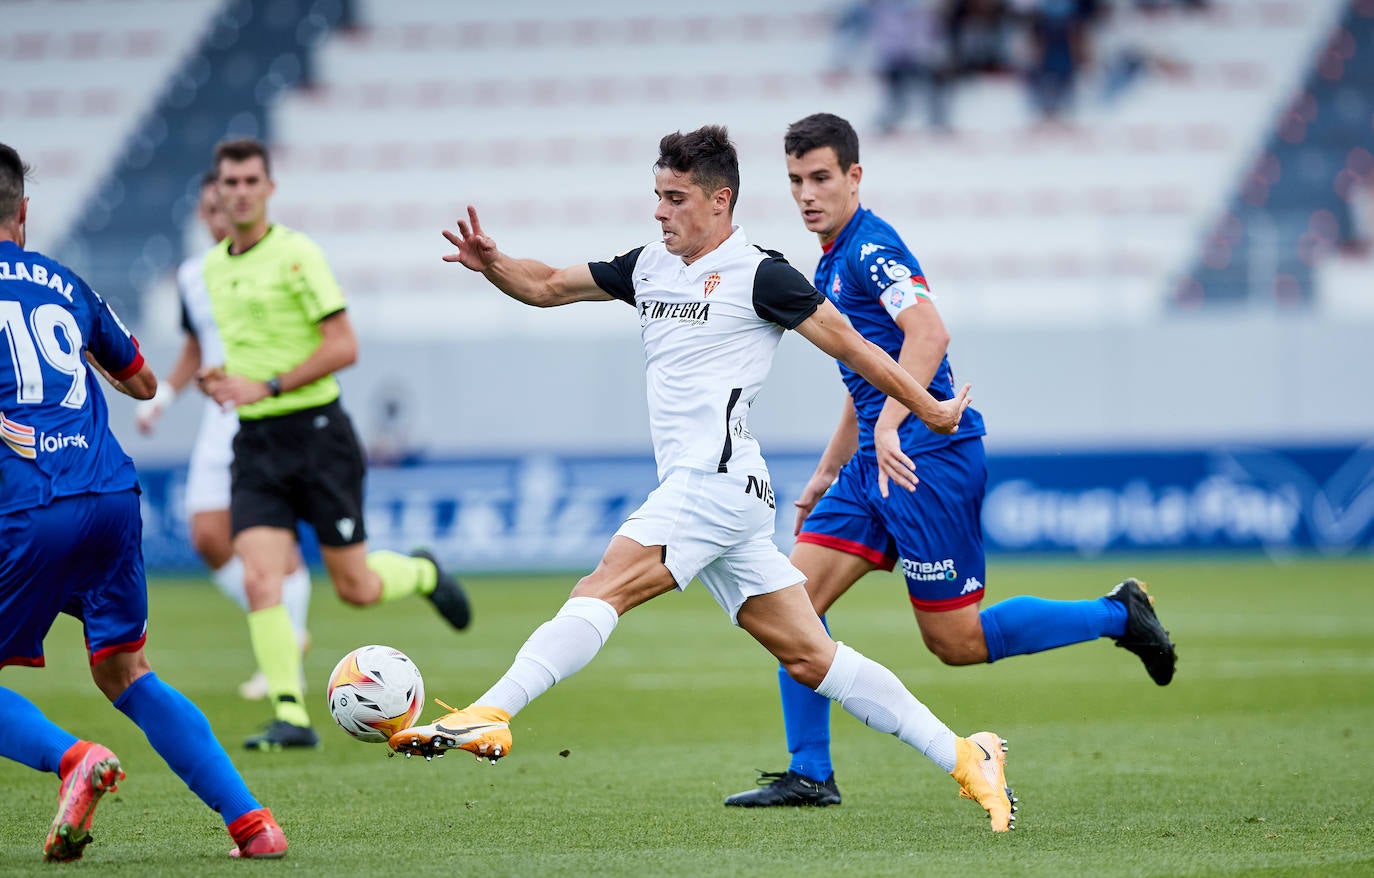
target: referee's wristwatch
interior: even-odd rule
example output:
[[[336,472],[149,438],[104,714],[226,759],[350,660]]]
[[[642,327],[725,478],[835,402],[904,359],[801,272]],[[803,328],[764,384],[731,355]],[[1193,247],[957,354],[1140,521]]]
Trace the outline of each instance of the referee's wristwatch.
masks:
[[[265,381],[270,397],[277,397],[281,395],[283,389],[280,375],[275,375]]]

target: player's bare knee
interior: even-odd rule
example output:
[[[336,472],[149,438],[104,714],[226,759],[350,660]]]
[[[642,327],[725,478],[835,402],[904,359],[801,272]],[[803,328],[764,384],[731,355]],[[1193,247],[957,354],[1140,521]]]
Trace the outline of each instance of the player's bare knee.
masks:
[[[134,652],[115,653],[91,666],[92,680],[109,701],[114,702],[131,685],[138,679],[152,670],[142,650]]]
[[[336,593],[345,603],[357,607],[370,606],[379,602],[382,594],[380,578],[373,572],[365,568],[361,571],[338,574],[333,580]]]
[[[976,643],[971,639],[947,639],[926,637],[925,642],[928,649],[944,664],[950,666],[964,666],[986,662],[987,655],[985,643],[980,638]]]
[[[791,678],[797,682],[812,689],[816,689],[829,671],[828,664],[817,657],[805,656],[783,660],[781,663]]]

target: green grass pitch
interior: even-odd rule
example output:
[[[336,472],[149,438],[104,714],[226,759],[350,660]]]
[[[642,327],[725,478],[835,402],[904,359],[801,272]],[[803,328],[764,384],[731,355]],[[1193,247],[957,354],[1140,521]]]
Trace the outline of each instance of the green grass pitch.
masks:
[[[385,747],[354,742],[331,724],[322,701],[325,677],[344,651],[371,642],[397,646],[418,662],[431,695],[462,706],[497,679],[529,632],[557,609],[576,577],[473,577],[474,626],[452,634],[424,601],[409,600],[365,611],[345,607],[318,577],[313,606],[308,701],[326,744],[321,752],[255,754],[238,747],[268,717],[263,706],[238,701],[233,690],[252,668],[243,616],[201,579],[154,582],[148,654],[158,672],[200,704],[257,796],[276,813],[291,842],[288,858],[276,863],[232,863],[222,823],[168,772],[133,725],[106,704],[88,679],[78,625],[61,619],[47,640],[48,670],[5,669],[0,681],[26,694],[73,733],[105,742],[120,755],[130,776],[96,813],[95,840],[76,868],[102,875],[211,875],[222,874],[568,876],[1012,875],[1017,876],[1374,875],[1374,761],[1365,745],[1374,713],[1374,561],[1297,558],[1279,563],[1232,559],[1072,562],[992,560],[991,601],[1023,592],[1058,598],[1093,597],[1127,574],[1146,578],[1181,651],[1177,678],[1167,689],[1152,685],[1135,657],[1103,641],[974,668],[944,668],[921,647],[901,582],[891,575],[872,575],[840,603],[830,619],[835,635],[891,668],[960,734],[990,728],[1010,739],[1008,776],[1021,798],[1020,829],[995,837],[977,805],[957,798],[955,783],[897,740],[864,728],[837,708],[833,715],[837,770],[845,804],[829,809],[746,811],[721,807],[722,797],[752,785],[756,770],[786,766],[772,660],[745,634],[731,627],[700,585],[629,613],[595,663],[530,706],[514,720],[514,754],[493,767],[460,753],[432,762],[385,758]],[[5,761],[0,764],[0,874],[39,874],[42,840],[55,803],[56,779]]]

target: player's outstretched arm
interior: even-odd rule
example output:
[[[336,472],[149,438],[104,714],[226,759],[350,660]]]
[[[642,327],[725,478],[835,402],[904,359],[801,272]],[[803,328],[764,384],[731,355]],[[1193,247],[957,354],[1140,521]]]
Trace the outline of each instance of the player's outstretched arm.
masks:
[[[158,380],[151,366],[146,363],[134,374],[123,380],[115,379],[88,349],[85,356],[87,361],[113,388],[126,395],[139,400],[149,400],[155,395],[158,385]]]
[[[536,260],[512,258],[501,252],[492,238],[484,232],[475,207],[468,206],[468,220],[458,219],[456,231],[446,229],[441,233],[457,249],[443,256],[444,261],[463,265],[471,270],[480,272],[507,295],[521,302],[538,307],[552,307],[579,301],[604,301],[614,298],[595,284],[590,270],[585,263],[558,269]]]
[[[796,328],[803,337],[859,374],[884,393],[902,403],[935,432],[948,434],[956,431],[963,412],[969,404],[969,386],[965,385],[951,400],[938,401],[909,373],[880,348],[863,338],[844,318],[831,302],[824,300],[815,313]]]

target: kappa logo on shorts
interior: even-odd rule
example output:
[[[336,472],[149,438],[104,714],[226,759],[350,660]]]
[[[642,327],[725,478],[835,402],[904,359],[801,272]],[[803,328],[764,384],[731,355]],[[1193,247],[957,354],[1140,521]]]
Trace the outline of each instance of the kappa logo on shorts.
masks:
[[[346,541],[350,540],[355,530],[355,523],[353,519],[349,518],[343,518],[336,521],[335,526],[340,537]]]

